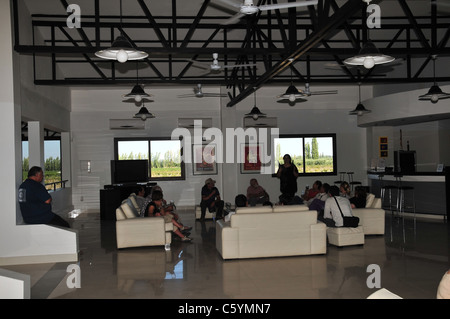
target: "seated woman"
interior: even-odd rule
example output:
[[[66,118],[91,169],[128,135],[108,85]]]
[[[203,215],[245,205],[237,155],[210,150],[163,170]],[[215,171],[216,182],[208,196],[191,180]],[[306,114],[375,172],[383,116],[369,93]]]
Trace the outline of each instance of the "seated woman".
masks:
[[[182,231],[189,230],[192,228],[191,227],[187,227],[178,222],[174,219],[173,215],[166,211],[163,207],[163,195],[161,191],[156,190],[152,192],[152,201],[147,205],[146,210],[146,214],[144,214],[144,217],[149,217],[160,216],[164,217],[166,223],[170,222],[174,225],[173,232],[180,237],[182,241],[186,241],[187,242],[193,240],[182,233]]]
[[[322,182],[320,180],[316,180],[313,184],[312,188],[306,190],[304,195],[302,195],[302,199],[305,201],[308,201],[312,199],[319,193],[322,186]]]
[[[329,227],[343,227],[343,219],[341,213],[345,216],[353,216],[350,201],[346,198],[340,195],[338,186],[331,186],[329,192],[330,197],[325,201],[325,207],[323,213],[323,217],[320,213],[317,219],[323,222]]]
[[[351,204],[351,207],[354,208],[365,208],[366,206],[366,201],[367,195],[366,191],[364,187],[357,187],[355,190],[355,196],[349,199]]]

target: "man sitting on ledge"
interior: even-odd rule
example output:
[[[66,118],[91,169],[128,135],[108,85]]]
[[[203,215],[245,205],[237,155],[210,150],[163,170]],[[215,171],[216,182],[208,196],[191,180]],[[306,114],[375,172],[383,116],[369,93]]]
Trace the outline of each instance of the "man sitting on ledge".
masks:
[[[43,171],[41,167],[34,166],[29,170],[27,179],[19,186],[18,198],[23,220],[28,224],[45,224],[70,228],[69,224],[64,219],[52,212],[52,205],[51,207],[52,198],[42,183],[44,176]]]

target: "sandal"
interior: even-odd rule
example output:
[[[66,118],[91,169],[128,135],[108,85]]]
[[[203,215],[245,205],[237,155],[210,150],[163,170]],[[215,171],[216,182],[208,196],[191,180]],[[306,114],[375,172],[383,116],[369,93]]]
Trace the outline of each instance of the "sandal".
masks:
[[[192,239],[186,236],[182,238],[181,241],[185,242],[189,242],[193,240]]]

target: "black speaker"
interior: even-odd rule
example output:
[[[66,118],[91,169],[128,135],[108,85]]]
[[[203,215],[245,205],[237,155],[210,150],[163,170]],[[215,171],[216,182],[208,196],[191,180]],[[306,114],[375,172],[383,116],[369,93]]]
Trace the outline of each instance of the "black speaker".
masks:
[[[407,173],[412,173],[416,172],[416,152],[414,151],[404,151],[400,150],[398,151],[394,151],[394,167],[396,172]]]

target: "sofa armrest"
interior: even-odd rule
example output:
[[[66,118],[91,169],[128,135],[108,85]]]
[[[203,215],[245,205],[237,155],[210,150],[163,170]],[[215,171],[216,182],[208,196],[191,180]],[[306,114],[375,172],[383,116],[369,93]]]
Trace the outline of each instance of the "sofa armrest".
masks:
[[[309,227],[311,227],[311,253],[314,254],[326,254],[327,250],[326,233],[326,228],[327,228],[325,224],[319,221],[315,224],[313,224]]]
[[[222,257],[224,259],[228,259],[239,258],[239,232],[237,228],[231,228],[230,222],[226,222],[222,220],[216,221],[216,248]]]

